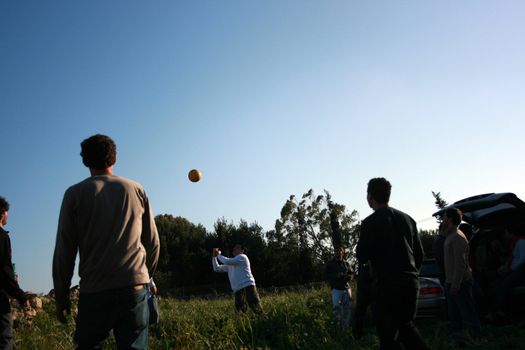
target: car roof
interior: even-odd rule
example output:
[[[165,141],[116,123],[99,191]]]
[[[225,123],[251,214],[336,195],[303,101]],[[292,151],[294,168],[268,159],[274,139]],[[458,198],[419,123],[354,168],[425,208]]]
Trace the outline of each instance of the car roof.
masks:
[[[506,192],[504,193],[493,193],[483,194],[466,198],[458,201],[434,213],[433,216],[438,217],[442,216],[445,210],[451,208],[459,208],[463,213],[463,220],[468,223],[476,227],[484,229],[491,229],[503,227],[513,224],[525,222],[525,203],[513,193]]]

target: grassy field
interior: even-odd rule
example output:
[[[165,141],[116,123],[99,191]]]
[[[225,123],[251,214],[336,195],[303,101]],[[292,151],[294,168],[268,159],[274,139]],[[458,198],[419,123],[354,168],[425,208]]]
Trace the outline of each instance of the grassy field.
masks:
[[[265,312],[265,316],[257,316],[250,312],[244,315],[238,315],[234,312],[232,299],[182,301],[173,299],[164,299],[160,300],[162,329],[162,336],[159,340],[150,334],[150,349],[243,349],[374,349],[379,344],[374,329],[370,324],[363,339],[354,340],[349,331],[337,331],[332,322],[330,292],[328,288],[323,287],[296,292],[262,295],[262,301]],[[53,303],[44,303],[44,312],[38,314],[31,324],[20,324],[16,329],[15,334],[17,349],[73,349],[72,335],[74,330],[74,322],[63,326],[55,320]],[[504,326],[484,326],[484,336],[480,340],[467,343],[466,349],[506,350],[525,348],[525,324],[517,323]],[[415,322],[432,349],[442,350],[454,348],[449,343],[446,322],[428,319]],[[115,349],[114,341],[111,337],[107,343],[107,349]]]

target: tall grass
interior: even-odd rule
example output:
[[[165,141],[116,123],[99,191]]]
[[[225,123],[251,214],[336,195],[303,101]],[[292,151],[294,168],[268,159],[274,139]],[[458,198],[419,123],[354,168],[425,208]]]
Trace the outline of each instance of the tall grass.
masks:
[[[330,292],[327,287],[294,292],[287,292],[261,296],[265,315],[257,315],[250,312],[239,315],[234,311],[233,300],[229,298],[214,300],[196,300],[184,301],[172,299],[160,299],[162,336],[160,340],[150,334],[150,349],[233,349],[237,350],[258,349],[373,349],[379,344],[373,327],[367,328],[365,336],[359,340],[353,340],[350,330],[339,330],[332,321]],[[18,326],[15,333],[17,349],[73,349],[74,322],[63,326],[54,319],[54,304],[44,302],[44,311],[37,316],[31,325],[23,324]],[[486,327],[484,339],[468,342],[466,349],[520,349],[525,347],[525,328],[522,323],[503,327]],[[426,340],[432,349],[443,350],[452,348],[448,340],[447,323],[436,320],[418,320],[417,324]],[[107,349],[116,349],[112,336],[107,343]]]

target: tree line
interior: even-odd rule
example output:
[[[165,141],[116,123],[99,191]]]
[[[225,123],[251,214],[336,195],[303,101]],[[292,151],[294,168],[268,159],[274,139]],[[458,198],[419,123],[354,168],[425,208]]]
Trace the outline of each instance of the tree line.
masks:
[[[345,245],[350,263],[355,267],[355,249],[359,236],[360,222],[357,210],[348,210],[345,205],[334,202],[329,192],[325,190],[322,194],[317,195],[311,189],[299,197],[292,195],[285,202],[273,229],[266,231],[255,222],[249,223],[243,220],[236,224],[224,218],[218,219],[214,225],[214,230],[210,233],[202,224],[195,224],[182,217],[166,214],[158,215],[155,219],[159,233],[161,245],[159,263],[155,279],[161,290],[175,294],[196,295],[213,293],[217,291],[227,291],[229,287],[226,275],[214,273],[211,266],[211,249],[218,246],[226,256],[231,255],[231,249],[236,242],[243,244],[250,259],[252,271],[259,287],[286,286],[322,281],[325,263],[333,256],[333,246]],[[425,249],[429,254],[435,231],[421,231]]]

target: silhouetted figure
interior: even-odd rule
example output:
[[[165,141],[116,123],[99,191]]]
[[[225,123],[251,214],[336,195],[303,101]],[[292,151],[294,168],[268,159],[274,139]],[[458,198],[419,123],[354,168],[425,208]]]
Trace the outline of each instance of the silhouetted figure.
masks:
[[[460,334],[463,330],[466,325],[472,336],[478,337],[481,331],[479,318],[473,294],[473,282],[472,271],[469,264],[469,245],[464,233],[457,228],[462,220],[462,214],[460,210],[455,208],[445,210],[443,217],[443,230],[446,237],[444,248],[445,268],[446,283],[445,288],[447,300],[449,321],[451,331],[454,335],[453,340],[462,340],[454,336]]]
[[[10,237],[4,227],[7,223],[9,207],[9,204],[4,197],[0,197],[0,349],[12,349],[14,345],[13,336],[13,322],[9,297],[17,299],[20,304],[24,307],[29,307],[29,302],[26,293],[20,288],[13,268]]]
[[[334,258],[328,262],[325,267],[325,275],[330,285],[331,289],[332,304],[334,319],[340,327],[348,327],[351,321],[352,305],[352,295],[350,285],[352,271],[349,263],[344,259],[345,255],[344,246],[338,246],[334,248]]]
[[[380,349],[397,349],[401,344],[406,349],[428,349],[413,321],[416,313],[419,284],[419,272],[423,259],[423,249],[415,222],[410,216],[388,205],[391,191],[391,184],[385,178],[375,178],[370,180],[368,184],[367,197],[368,203],[374,212],[362,221],[360,238],[357,247],[357,258],[361,264],[371,263],[374,276],[377,280],[376,315],[376,326],[380,341]]]

